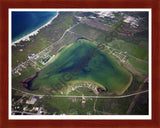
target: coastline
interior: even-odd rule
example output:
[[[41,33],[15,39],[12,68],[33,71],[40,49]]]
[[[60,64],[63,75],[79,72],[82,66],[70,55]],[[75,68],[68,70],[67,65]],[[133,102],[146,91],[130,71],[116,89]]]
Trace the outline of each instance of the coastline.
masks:
[[[39,30],[47,26],[52,23],[53,20],[58,17],[59,13],[57,10],[57,14],[50,20],[45,24],[43,25],[39,28],[26,35],[19,39],[11,43],[12,46],[16,46],[17,43],[20,43],[20,41],[30,41],[30,36],[37,35],[39,31]]]

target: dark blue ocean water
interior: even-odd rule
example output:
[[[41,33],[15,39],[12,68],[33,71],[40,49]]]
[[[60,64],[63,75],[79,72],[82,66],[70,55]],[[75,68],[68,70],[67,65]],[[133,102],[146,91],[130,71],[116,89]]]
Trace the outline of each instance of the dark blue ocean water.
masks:
[[[46,23],[55,16],[57,12],[42,12],[44,11],[40,12],[36,11],[32,12],[23,12],[13,11],[12,14],[12,42],[17,40],[30,33],[37,29]]]

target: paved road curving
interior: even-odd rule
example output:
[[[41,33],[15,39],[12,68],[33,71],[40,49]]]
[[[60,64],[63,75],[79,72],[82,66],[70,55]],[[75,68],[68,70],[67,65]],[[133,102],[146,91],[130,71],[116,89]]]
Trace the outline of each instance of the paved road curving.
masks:
[[[42,96],[40,97],[47,96],[56,97],[60,97],[65,98],[63,97],[70,98],[76,98],[74,97],[81,98],[83,97],[88,98],[122,98],[129,97],[144,93],[148,92],[148,90],[140,91],[141,92],[136,92],[131,94],[125,95],[121,95],[117,96],[119,95],[111,96],[83,96],[85,95],[79,96],[75,96],[61,95],[38,95],[30,93],[23,91],[13,88],[11,89],[19,91],[28,95],[37,96]]]

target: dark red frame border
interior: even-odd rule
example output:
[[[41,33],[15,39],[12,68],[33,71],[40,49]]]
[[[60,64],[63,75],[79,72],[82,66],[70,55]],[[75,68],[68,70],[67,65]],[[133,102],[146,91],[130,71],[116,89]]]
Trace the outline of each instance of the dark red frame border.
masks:
[[[130,127],[140,127],[145,128],[149,127],[160,128],[160,99],[159,101],[160,95],[160,70],[159,66],[160,62],[160,54],[159,49],[160,43],[159,39],[160,33],[159,34],[160,27],[159,22],[160,24],[160,1],[158,0],[108,0],[110,1],[104,0],[65,0],[51,0],[53,1],[47,0],[44,1],[40,0],[31,0],[33,1],[25,0],[16,0],[12,1],[8,0],[0,0],[0,77],[0,116],[0,127],[3,128],[29,128],[27,127],[34,128],[49,128],[53,127],[57,128],[58,127],[65,128],[69,127],[69,128],[73,127],[86,128],[94,127],[98,128],[100,127],[104,128],[109,127],[117,127],[121,128]],[[151,8],[152,10],[152,120],[9,120],[8,117],[8,78],[8,8]]]

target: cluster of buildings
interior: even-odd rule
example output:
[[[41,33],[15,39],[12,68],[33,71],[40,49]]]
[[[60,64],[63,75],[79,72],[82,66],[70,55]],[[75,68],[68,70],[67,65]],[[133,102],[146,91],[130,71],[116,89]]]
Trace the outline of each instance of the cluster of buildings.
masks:
[[[87,82],[89,83],[80,83],[76,84],[70,88],[68,90],[67,88],[66,94],[68,94],[73,91],[74,91],[78,88],[82,87],[86,87],[93,90],[97,90],[97,88],[98,87],[94,86],[94,84]],[[63,94],[63,92],[60,93]]]
[[[54,54],[51,58],[49,55],[45,55],[41,60],[42,61],[40,61],[42,65],[45,65],[52,60],[55,56]]]
[[[35,59],[35,60],[39,58],[39,55],[37,53],[36,56],[33,52],[33,54],[28,55],[28,59]]]
[[[14,74],[18,74],[21,75],[22,70],[25,68],[27,68],[28,64],[34,66],[32,67],[37,67],[38,69],[39,65],[37,65],[38,60],[42,65],[47,65],[45,64],[52,60],[55,56],[54,54],[51,58],[49,55],[45,54],[41,56],[38,54],[33,54],[35,53],[28,55],[28,60],[18,65],[16,68],[12,69],[12,73]],[[39,58],[41,59],[38,59]]]
[[[123,63],[126,62],[128,53],[127,51],[125,52],[120,52],[119,50],[119,52],[115,49],[113,49],[109,46],[107,45],[105,45],[108,50],[112,49],[112,51],[109,53],[111,54],[117,58]]]
[[[115,18],[115,16],[112,11],[100,11],[102,12],[97,12],[95,13],[99,15],[99,17],[105,18],[103,17]]]
[[[28,100],[27,99],[26,104],[35,104],[35,102],[40,98],[38,96],[34,96],[30,99],[32,100]]]
[[[12,69],[12,72],[13,74],[17,74],[21,75],[21,71],[26,68],[26,64],[24,63],[21,64],[16,67],[17,68]]]
[[[12,69],[12,73],[14,74],[18,74],[21,75],[22,70],[26,68],[27,67],[29,63],[31,64],[29,61],[25,61],[25,62],[22,63],[17,66],[16,68]],[[36,59],[40,56],[34,54],[30,54],[29,56],[28,54],[28,58],[29,60],[32,59]]]
[[[115,52],[111,54],[113,55],[117,58],[122,62],[124,62],[122,63],[126,62],[127,59],[125,58],[127,58],[125,54],[124,56],[121,52],[119,53],[120,52]]]
[[[35,105],[35,104],[37,101],[38,100],[43,97],[35,96],[33,96],[27,100],[26,100],[25,104],[22,97],[19,101],[18,99],[18,102],[15,104],[13,104],[14,108],[13,106],[14,110],[13,108],[12,113],[13,115],[17,113],[21,113],[22,116],[24,114],[29,115],[27,114],[31,115],[29,114],[36,115],[34,114],[39,115],[47,114],[47,112],[41,107]]]
[[[138,22],[138,18],[137,18],[130,16],[124,16],[123,18],[125,19],[123,21],[126,23],[130,24],[132,27],[137,28],[139,26]]]

